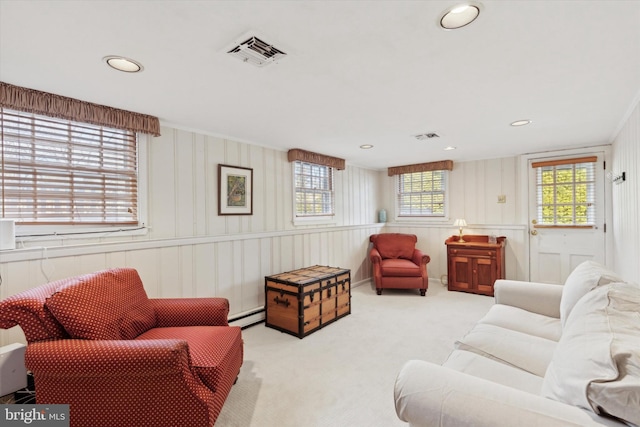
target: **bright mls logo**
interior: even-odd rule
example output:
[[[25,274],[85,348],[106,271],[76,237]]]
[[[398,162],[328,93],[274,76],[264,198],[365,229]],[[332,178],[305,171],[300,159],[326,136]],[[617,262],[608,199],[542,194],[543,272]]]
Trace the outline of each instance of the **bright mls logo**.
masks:
[[[2,426],[23,426],[27,425],[31,426],[48,427],[69,427],[69,405],[60,404],[50,405],[32,405],[10,404],[2,404],[0,407],[0,421]]]

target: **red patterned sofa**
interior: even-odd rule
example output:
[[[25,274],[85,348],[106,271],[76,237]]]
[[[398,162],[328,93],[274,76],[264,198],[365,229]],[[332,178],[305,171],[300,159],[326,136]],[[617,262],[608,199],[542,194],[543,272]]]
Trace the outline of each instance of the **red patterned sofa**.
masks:
[[[228,300],[221,298],[148,299],[137,271],[129,268],[118,268],[56,281],[23,292],[0,301],[0,327],[6,329],[20,324],[28,342],[25,359],[26,366],[34,375],[37,404],[70,404],[70,426],[112,427],[125,426],[213,426],[243,363],[243,345],[240,328],[227,326]]]

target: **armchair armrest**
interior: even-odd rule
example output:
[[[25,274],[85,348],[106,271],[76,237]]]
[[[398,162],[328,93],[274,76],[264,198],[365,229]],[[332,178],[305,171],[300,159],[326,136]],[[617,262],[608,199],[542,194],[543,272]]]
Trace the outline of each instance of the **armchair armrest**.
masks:
[[[103,377],[158,376],[189,369],[188,362],[189,358],[187,341],[170,339],[164,340],[97,340],[63,339],[64,340],[44,341],[28,344],[25,356],[25,366],[37,375],[60,378],[81,377]]]
[[[101,427],[120,425],[181,425],[188,418],[193,426],[212,426],[222,405],[217,405],[215,392],[206,387],[192,369],[187,342],[182,340],[91,340],[62,339],[29,343],[25,357],[25,364],[33,373],[37,390],[36,399],[37,404],[49,404],[62,403],[70,405],[74,424]],[[117,409],[104,411],[104,407]]]
[[[536,395],[476,377],[448,368],[422,361],[413,360],[406,363],[397,377],[394,392],[397,417],[415,427],[439,426],[444,427],[472,426],[477,427],[510,427],[514,425],[547,427],[588,426],[608,425],[606,420],[588,413],[584,410]]]
[[[417,249],[415,249],[413,254],[412,261],[414,263],[417,265],[425,265],[429,263],[430,261],[430,256],[428,255],[423,254],[421,250]]]
[[[382,260],[381,256],[378,250],[374,247],[373,247],[370,251],[369,257],[372,263],[377,264],[379,264]]]
[[[229,304],[227,299],[222,298],[152,298],[151,301],[155,309],[158,327],[203,326],[228,326],[228,322]]]
[[[560,318],[560,303],[563,287],[562,285],[499,279],[494,283],[494,291],[495,303],[500,304],[514,306],[532,312],[556,318]]]

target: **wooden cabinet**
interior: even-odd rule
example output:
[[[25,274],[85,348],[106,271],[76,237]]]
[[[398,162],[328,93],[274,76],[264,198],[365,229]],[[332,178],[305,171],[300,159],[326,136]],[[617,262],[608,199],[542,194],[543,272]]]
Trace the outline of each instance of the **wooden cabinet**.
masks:
[[[489,243],[489,236],[483,235],[463,235],[464,242],[459,242],[459,236],[452,236],[445,241],[447,248],[448,282],[448,291],[461,291],[493,296],[494,292],[493,285],[496,280],[505,278],[505,254],[504,249],[506,242],[506,237],[496,237],[496,243]]]

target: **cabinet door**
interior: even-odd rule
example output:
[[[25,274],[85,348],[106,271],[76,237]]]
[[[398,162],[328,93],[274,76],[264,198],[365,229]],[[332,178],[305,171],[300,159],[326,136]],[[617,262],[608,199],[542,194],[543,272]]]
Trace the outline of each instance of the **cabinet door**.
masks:
[[[455,256],[451,255],[449,260],[450,266],[450,277],[448,277],[450,288],[458,290],[472,290],[473,283],[472,264],[472,258],[461,256]]]
[[[480,293],[488,295],[493,295],[493,287],[494,283],[497,278],[497,264],[495,259],[487,258],[477,258],[473,260],[473,275],[475,279],[474,288]]]

